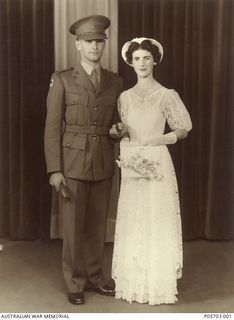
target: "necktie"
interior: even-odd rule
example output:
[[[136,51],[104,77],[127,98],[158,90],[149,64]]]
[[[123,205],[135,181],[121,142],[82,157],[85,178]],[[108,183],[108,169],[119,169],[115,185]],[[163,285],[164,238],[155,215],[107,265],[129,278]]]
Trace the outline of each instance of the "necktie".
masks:
[[[99,83],[98,78],[97,72],[95,68],[94,67],[91,73],[91,80],[93,83],[96,90],[97,90],[98,86]]]

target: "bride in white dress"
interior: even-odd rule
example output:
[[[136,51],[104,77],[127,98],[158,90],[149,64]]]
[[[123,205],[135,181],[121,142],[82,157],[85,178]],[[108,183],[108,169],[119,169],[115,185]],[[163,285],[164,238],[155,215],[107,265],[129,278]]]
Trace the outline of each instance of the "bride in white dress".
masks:
[[[148,38],[136,38],[123,45],[122,54],[124,61],[134,68],[137,76],[137,84],[132,88],[122,93],[119,99],[119,112],[123,125],[128,128],[128,136],[123,137],[120,144],[120,164],[122,176],[116,224],[114,248],[112,266],[112,276],[116,284],[116,298],[121,298],[129,302],[147,303],[151,305],[156,305],[166,303],[175,303],[177,299],[177,281],[182,275],[183,260],[182,255],[182,244],[181,221],[177,182],[172,160],[167,147],[168,144],[173,144],[186,137],[188,132],[192,127],[190,117],[181,99],[175,90],[166,88],[156,81],[153,76],[153,67],[163,59],[163,48],[156,40]],[[166,120],[171,130],[169,133],[164,133]]]

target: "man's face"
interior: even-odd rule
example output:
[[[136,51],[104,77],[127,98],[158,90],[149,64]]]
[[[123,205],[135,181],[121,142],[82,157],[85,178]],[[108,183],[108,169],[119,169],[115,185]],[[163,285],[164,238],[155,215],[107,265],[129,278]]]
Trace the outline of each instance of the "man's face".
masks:
[[[105,45],[105,40],[101,39],[95,40],[84,40],[78,39],[80,40],[76,40],[76,46],[78,50],[79,51],[80,51],[82,61],[83,61],[89,64],[94,64],[100,61],[100,60],[102,56]]]

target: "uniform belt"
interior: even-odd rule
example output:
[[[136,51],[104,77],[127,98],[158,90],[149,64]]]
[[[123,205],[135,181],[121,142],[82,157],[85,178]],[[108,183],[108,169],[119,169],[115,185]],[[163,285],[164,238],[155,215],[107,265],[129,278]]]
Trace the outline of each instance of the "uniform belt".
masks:
[[[65,132],[71,132],[84,134],[99,135],[109,135],[109,132],[110,128],[108,127],[89,126],[84,126],[70,125],[66,125],[65,130]]]

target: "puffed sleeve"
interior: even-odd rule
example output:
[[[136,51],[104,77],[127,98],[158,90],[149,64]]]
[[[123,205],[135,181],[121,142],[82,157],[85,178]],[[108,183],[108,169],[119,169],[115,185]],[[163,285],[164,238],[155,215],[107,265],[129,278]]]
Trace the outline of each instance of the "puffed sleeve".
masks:
[[[180,129],[184,129],[189,132],[192,128],[192,124],[190,116],[184,104],[179,96],[179,95],[175,90],[171,89],[166,94],[164,102],[162,106],[162,109],[163,113],[167,120],[168,124],[171,129],[171,130]]]

